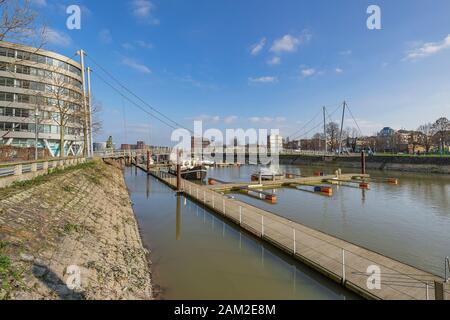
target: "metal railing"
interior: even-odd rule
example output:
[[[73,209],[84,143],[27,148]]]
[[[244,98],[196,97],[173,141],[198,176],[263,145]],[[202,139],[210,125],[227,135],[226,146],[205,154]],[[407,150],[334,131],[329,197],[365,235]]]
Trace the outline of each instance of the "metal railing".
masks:
[[[85,162],[86,158],[63,158],[65,159],[42,160],[34,162],[21,162],[10,164],[0,165],[0,178],[11,176],[20,176],[27,173],[44,171],[60,167],[64,167],[73,165]]]
[[[361,254],[361,248],[296,223],[287,219],[235,200],[229,197],[183,179],[181,185],[184,193],[205,206],[210,208],[239,225],[244,229],[257,236],[265,239],[276,246],[304,260],[320,266],[335,278],[344,283],[348,282],[366,292],[372,293],[372,289],[368,289],[370,279],[373,274],[369,272],[373,266],[379,268],[381,275],[381,285],[384,290],[373,290],[375,295],[383,299],[400,296],[406,299],[416,299],[425,300],[434,299],[434,282],[438,277],[418,270],[411,267],[410,273],[393,269],[395,264],[388,264],[393,260],[372,252],[366,255]],[[176,177],[164,171],[154,171],[153,174],[170,185],[176,186]]]

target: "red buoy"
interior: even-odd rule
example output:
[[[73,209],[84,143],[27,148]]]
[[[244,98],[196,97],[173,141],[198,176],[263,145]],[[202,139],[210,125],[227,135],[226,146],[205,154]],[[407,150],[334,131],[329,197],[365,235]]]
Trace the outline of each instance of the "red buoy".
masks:
[[[277,203],[277,196],[272,194],[273,195],[266,195],[265,199],[269,201],[273,204]]]

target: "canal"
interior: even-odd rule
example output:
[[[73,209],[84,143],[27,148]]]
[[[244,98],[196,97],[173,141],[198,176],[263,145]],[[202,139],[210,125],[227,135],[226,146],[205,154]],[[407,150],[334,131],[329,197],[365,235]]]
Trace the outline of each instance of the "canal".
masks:
[[[279,250],[240,230],[233,225],[183,197],[177,197],[170,188],[136,168],[125,168],[125,178],[145,246],[151,251],[150,255],[152,262],[152,281],[161,299],[278,299],[282,300],[319,299],[357,299],[355,295],[335,283],[296,261]]]
[[[277,195],[278,203],[274,205],[242,194],[233,194],[234,197],[260,208],[267,210],[326,233],[372,250],[437,275],[444,277],[444,258],[450,255],[450,176],[441,175],[371,171],[372,177],[399,177],[400,185],[394,185],[383,183],[370,183],[370,190],[342,186],[333,188],[333,196],[329,197],[289,188],[273,190]],[[252,173],[256,171],[256,167],[243,166],[239,168],[218,168],[210,169],[208,175],[224,181],[249,181]],[[312,176],[314,172],[319,170],[327,174],[333,174],[337,168],[294,166],[281,166],[281,171]],[[357,172],[357,169],[344,169],[343,172]]]

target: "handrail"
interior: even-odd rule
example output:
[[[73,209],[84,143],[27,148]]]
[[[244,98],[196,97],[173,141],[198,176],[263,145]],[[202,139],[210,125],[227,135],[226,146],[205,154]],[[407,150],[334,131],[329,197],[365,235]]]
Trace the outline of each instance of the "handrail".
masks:
[[[45,159],[31,160],[24,161],[8,162],[0,162],[0,169],[11,167],[13,167],[17,165],[28,165],[36,163],[37,164],[54,161],[68,160],[86,158],[82,156],[76,156],[74,157],[58,157]]]
[[[27,162],[11,163],[7,163],[0,165],[0,178],[2,179],[7,177],[16,176],[20,176],[26,173],[35,172],[44,172],[49,169],[53,169],[62,166],[77,164],[86,160],[86,158],[82,157],[68,157],[66,158],[53,158],[46,160],[42,160]]]

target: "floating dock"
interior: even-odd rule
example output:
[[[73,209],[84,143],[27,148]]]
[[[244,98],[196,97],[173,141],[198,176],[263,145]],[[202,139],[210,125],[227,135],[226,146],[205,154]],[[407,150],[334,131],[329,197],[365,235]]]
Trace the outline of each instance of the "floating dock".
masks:
[[[220,193],[224,189],[248,187],[249,183],[242,183],[207,186],[199,185],[186,180],[181,180],[182,193],[187,197],[229,220],[248,232],[290,254],[298,260],[367,299],[386,300],[433,300],[442,294],[445,300],[450,298],[450,288],[441,277],[434,275],[370,250],[313,229],[270,212],[258,208]],[[318,176],[262,182],[265,187],[276,187],[292,185],[292,183],[305,184],[320,183],[337,177],[334,176]],[[177,178],[163,171],[150,169],[148,173],[176,190]],[[369,179],[369,175],[345,174],[338,178],[345,180],[350,180],[356,177]],[[145,165],[137,165],[143,170],[147,172]]]

